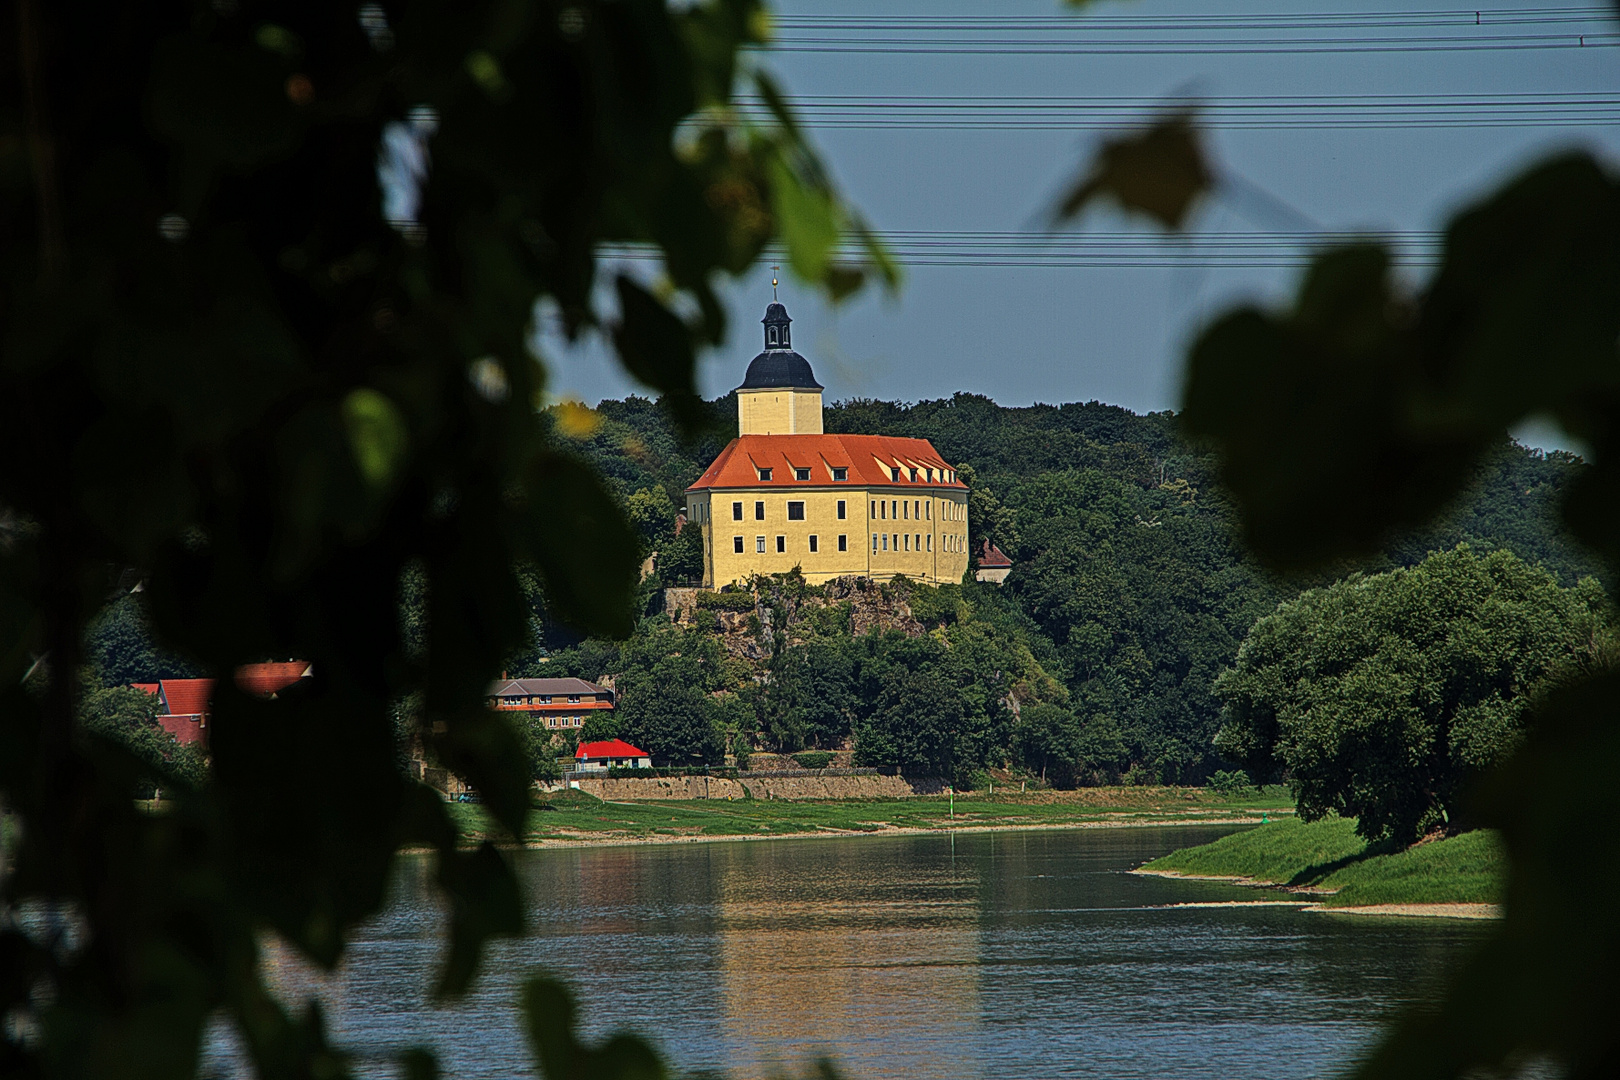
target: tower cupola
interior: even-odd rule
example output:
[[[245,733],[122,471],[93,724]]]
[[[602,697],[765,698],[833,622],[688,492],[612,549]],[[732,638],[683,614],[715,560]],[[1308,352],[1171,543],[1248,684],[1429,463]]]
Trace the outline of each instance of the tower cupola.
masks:
[[[774,301],[767,308],[762,322],[764,326],[765,346],[766,350],[791,349],[790,325],[792,321],[784,305]]]
[[[790,318],[784,305],[774,301],[767,307],[764,319],[765,350],[756,356],[747,369],[743,383],[737,389],[740,434],[822,434],[822,386],[816,381],[809,362],[791,348]]]

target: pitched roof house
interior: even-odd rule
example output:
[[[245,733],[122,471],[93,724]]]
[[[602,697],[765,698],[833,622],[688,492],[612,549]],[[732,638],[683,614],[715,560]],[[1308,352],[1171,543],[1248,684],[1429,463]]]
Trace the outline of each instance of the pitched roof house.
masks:
[[[210,706],[215,680],[210,678],[164,679],[153,683],[136,683],[131,686],[154,695],[159,699],[159,725],[182,745],[207,742]],[[240,689],[256,696],[271,698],[312,673],[312,665],[303,661],[241,665],[234,674]]]
[[[611,712],[614,707],[614,695],[610,689],[576,678],[529,678],[525,679],[502,679],[491,684],[488,690],[488,703],[494,710],[524,713],[549,728],[565,729],[582,727],[587,715],[593,712]]]
[[[613,768],[651,768],[651,758],[646,752],[620,739],[580,743],[576,753],[576,769],[583,771]]]

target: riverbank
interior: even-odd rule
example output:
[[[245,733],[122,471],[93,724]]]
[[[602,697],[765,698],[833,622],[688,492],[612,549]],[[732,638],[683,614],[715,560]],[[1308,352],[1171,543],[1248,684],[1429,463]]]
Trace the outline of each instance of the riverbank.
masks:
[[[1290,818],[1285,818],[1197,847],[1185,849],[1145,864],[1136,873],[1278,888],[1310,898],[1319,909],[1343,914],[1420,915],[1479,918],[1496,915],[1506,863],[1496,834],[1482,830],[1397,851],[1370,848],[1354,831],[1354,820],[1329,819],[1309,824]]]
[[[1010,794],[976,794],[834,801],[720,800],[604,801],[579,791],[559,792],[538,798],[520,841],[528,847],[647,843],[670,843],[840,835],[970,832],[1009,829],[1051,829],[1193,824],[1259,824],[1264,818],[1293,813],[1286,793],[1281,787],[1234,797],[1196,788],[1125,787]],[[449,804],[464,840],[506,839],[477,804]]]

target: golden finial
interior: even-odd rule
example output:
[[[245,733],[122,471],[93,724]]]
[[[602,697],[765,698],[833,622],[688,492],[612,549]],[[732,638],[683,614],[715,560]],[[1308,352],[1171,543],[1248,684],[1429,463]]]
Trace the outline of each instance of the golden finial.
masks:
[[[773,265],[771,268],[773,272],[772,280],[773,294],[773,302],[777,300],[778,273],[780,269],[780,265]]]

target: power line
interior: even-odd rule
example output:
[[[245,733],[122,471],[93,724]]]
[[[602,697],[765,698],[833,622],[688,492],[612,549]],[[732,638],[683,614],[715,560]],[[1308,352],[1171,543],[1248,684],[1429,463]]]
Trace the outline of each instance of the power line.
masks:
[[[940,15],[782,15],[772,21],[778,31],[945,32],[961,31],[1022,32],[1036,31],[1171,32],[1226,30],[1370,29],[1571,24],[1608,21],[1615,13],[1604,4],[1581,7],[1544,7],[1364,12],[1305,12],[1151,15],[1091,13],[1070,16]]]
[[[1588,33],[1340,38],[1229,38],[1209,40],[1166,41],[1141,38],[1101,42],[1067,41],[1035,38],[939,39],[860,37],[780,37],[770,46],[773,52],[908,55],[990,55],[1003,56],[1048,55],[1078,56],[1336,54],[1572,50],[1620,47],[1620,36],[1612,32]]]
[[[1111,268],[1193,268],[1248,269],[1289,268],[1304,265],[1321,248],[1372,239],[1388,244],[1400,264],[1416,268],[1437,265],[1444,234],[1425,231],[1387,235],[1350,231],[1299,232],[1257,231],[1168,235],[1137,231],[1047,232],[963,230],[890,230],[881,234],[888,251],[903,265],[913,267]],[[656,249],[643,245],[611,245],[598,251],[604,259],[656,260],[660,257]],[[853,244],[845,244],[837,253],[842,260],[859,261],[862,252]]]
[[[1363,94],[1304,96],[1287,99],[1272,95],[1217,98],[1195,102],[1202,125],[1235,129],[1318,127],[1437,128],[1610,125],[1620,122],[1620,94],[1552,92],[1484,95],[1442,94],[1410,96]],[[1110,129],[1140,126],[1144,117],[1164,108],[1164,100],[1146,97],[968,96],[865,97],[836,95],[798,96],[793,103],[801,120],[825,129],[932,128],[1009,130]],[[754,113],[764,108],[758,99],[744,99],[743,106]]]

